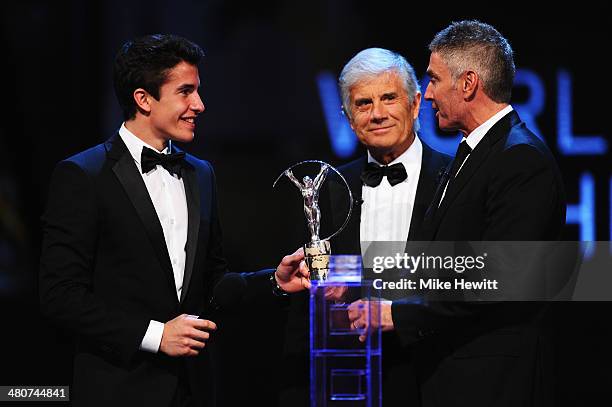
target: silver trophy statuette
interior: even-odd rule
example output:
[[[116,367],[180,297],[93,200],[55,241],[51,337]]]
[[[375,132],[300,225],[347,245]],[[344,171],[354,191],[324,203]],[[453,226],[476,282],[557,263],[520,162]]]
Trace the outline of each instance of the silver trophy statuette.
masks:
[[[330,239],[334,236],[341,232],[348,222],[352,210],[353,202],[352,194],[344,177],[332,166],[324,162],[316,160],[307,160],[293,165],[283,172],[276,180],[273,185],[273,188],[284,175],[300,190],[304,201],[304,211],[310,236],[310,241],[304,245],[304,251],[306,264],[309,268],[311,280],[325,281],[329,272],[329,262],[331,251]],[[343,225],[335,233],[324,239],[320,239],[319,235],[321,218],[320,208],[318,204],[319,192],[322,185],[330,169],[336,173],[344,183],[347,188],[349,199],[349,208],[347,216]],[[316,163],[320,164],[320,169],[314,179],[309,176],[304,176],[301,181],[296,178],[292,170],[296,167],[306,163]]]

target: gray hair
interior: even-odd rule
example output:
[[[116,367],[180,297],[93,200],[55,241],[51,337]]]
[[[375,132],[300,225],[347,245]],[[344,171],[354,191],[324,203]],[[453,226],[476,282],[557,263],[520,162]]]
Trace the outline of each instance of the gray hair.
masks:
[[[339,85],[341,93],[343,109],[346,115],[351,119],[350,104],[350,88],[358,82],[368,78],[374,77],[387,72],[395,71],[399,76],[406,92],[413,103],[417,93],[421,91],[413,68],[404,57],[392,51],[380,48],[369,48],[361,51],[352,58],[343,68],[339,78]],[[414,131],[418,131],[421,126],[417,117],[414,124]]]
[[[506,39],[491,25],[475,20],[466,20],[458,22],[454,22],[436,35],[429,45],[429,50],[438,54],[447,65],[455,82],[466,70],[471,70],[477,73],[483,84],[483,90],[491,99],[499,103],[509,103],[515,74],[515,67],[512,48]]]

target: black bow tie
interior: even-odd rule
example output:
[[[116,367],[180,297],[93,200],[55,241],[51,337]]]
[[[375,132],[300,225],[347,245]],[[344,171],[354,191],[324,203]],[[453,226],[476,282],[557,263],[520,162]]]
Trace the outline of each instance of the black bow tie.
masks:
[[[372,162],[366,165],[361,175],[361,179],[366,186],[375,187],[381,183],[383,177],[386,176],[388,181],[391,186],[395,186],[403,181],[408,177],[404,165],[401,163],[397,163],[390,166],[380,166]]]
[[[147,147],[143,147],[141,158],[141,163],[142,173],[146,173],[154,169],[156,165],[160,165],[164,168],[171,174],[175,175],[179,178],[181,178],[181,169],[185,167],[186,161],[184,160],[185,154],[184,152],[180,152],[171,154],[161,154]]]

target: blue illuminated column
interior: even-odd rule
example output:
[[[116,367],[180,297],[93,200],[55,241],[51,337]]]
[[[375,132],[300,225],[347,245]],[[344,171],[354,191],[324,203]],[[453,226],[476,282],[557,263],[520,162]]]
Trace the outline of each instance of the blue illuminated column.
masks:
[[[363,343],[357,339],[364,333],[363,329],[353,330],[348,315],[348,308],[351,302],[359,298],[380,299],[369,281],[361,281],[361,263],[360,256],[332,256],[328,281],[321,283],[314,280],[310,293],[310,341],[311,359],[310,402],[312,407],[344,406],[351,407],[378,407],[382,406],[381,379],[381,333],[379,329],[367,335]],[[345,261],[339,268],[336,260],[354,259],[348,262],[358,267],[346,267]],[[344,292],[345,296],[341,300],[336,296],[329,296],[334,293]],[[347,273],[339,272],[338,268],[349,269]],[[371,308],[367,315],[372,316]]]
[[[357,147],[357,139],[349,125],[347,118],[341,112],[342,105],[336,80],[331,73],[324,71],[319,74],[316,79],[320,98],[333,153],[340,158],[348,158],[354,153]]]
[[[579,136],[573,134],[573,126],[572,89],[571,75],[566,70],[559,70],[557,77],[557,90],[558,94],[557,115],[558,141],[558,147],[561,152],[566,155],[604,155],[607,151],[607,142],[601,135]]]
[[[568,224],[579,224],[579,239],[582,241],[595,241],[595,193],[594,178],[590,172],[583,172],[579,179],[579,203],[567,206],[566,220]],[[585,257],[590,255],[590,251],[585,253]]]
[[[529,96],[526,102],[521,104],[513,104],[513,106],[519,115],[522,121],[524,121],[529,129],[541,139],[545,141],[537,124],[536,119],[544,109],[545,97],[545,90],[543,82],[535,72],[527,69],[518,69],[516,72],[514,87],[521,86],[526,86],[529,90]]]

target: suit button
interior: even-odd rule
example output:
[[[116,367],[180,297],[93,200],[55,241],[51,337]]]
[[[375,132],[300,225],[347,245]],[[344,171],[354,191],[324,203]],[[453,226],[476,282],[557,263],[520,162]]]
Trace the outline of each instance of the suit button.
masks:
[[[419,337],[424,338],[433,334],[434,332],[433,330],[429,330],[425,329],[423,330],[419,329],[417,334],[418,334]]]

